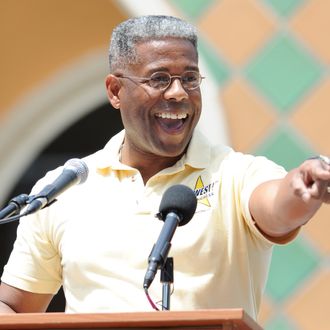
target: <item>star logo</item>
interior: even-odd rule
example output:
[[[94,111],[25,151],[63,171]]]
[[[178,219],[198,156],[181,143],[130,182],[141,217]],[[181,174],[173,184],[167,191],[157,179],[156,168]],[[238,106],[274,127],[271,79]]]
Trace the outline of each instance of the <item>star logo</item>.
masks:
[[[205,187],[202,179],[201,176],[199,176],[196,182],[194,190],[199,203],[200,203],[209,207],[211,206],[209,201],[207,197],[207,192],[209,191],[210,185],[209,185]]]

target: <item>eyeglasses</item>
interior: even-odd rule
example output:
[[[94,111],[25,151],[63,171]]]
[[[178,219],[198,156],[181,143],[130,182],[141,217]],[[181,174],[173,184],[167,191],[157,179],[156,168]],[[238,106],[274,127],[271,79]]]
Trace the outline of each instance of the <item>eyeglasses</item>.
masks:
[[[166,90],[171,84],[173,79],[179,79],[183,88],[186,90],[193,90],[199,87],[202,81],[206,77],[202,77],[199,72],[195,71],[187,71],[180,75],[176,75],[172,76],[167,72],[156,72],[152,74],[149,78],[143,77],[128,76],[124,76],[118,75],[119,78],[126,78],[132,80],[133,82],[137,81],[141,83],[146,83],[152,88],[162,91]]]

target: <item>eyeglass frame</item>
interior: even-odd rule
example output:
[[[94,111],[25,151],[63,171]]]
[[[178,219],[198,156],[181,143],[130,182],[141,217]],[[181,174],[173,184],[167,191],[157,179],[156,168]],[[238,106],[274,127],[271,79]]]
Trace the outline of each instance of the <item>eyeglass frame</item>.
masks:
[[[172,75],[165,71],[159,71],[152,73],[150,77],[141,77],[133,76],[119,75],[115,75],[116,77],[121,78],[125,78],[130,80],[134,82],[145,83],[149,83],[148,86],[152,88],[159,91],[164,91],[170,87],[173,81],[173,79],[179,79],[182,86],[185,90],[191,91],[197,89],[201,84],[203,79],[207,78],[203,76],[197,71],[196,71],[189,70],[182,73],[182,75]],[[166,74],[170,79],[169,82],[167,86],[162,88],[158,88],[150,86],[150,81],[151,81],[153,75],[159,74],[160,73]],[[182,76],[183,75],[190,72],[197,73],[199,77],[199,82],[197,86],[192,88],[189,88],[185,87],[182,81]]]

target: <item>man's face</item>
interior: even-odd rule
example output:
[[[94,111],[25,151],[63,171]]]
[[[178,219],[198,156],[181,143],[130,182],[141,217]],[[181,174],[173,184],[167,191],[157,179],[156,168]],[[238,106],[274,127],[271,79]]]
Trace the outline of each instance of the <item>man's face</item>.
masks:
[[[153,88],[146,83],[139,83],[138,81],[119,77],[121,85],[118,95],[120,102],[120,108],[122,119],[126,132],[124,146],[143,156],[152,155],[163,157],[178,157],[185,151],[201,113],[201,97],[200,88],[185,91],[179,79],[173,79],[169,87],[165,90],[161,91]],[[131,65],[123,72],[123,76],[149,77],[156,72],[167,72],[171,75],[181,76],[186,71],[198,71],[198,62],[196,50],[189,41],[172,38],[144,42],[137,45],[137,52],[138,64]]]

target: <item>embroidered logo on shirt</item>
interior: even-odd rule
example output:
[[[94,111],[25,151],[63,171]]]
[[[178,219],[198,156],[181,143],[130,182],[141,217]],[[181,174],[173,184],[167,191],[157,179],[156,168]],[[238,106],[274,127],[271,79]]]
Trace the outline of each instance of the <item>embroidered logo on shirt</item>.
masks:
[[[200,175],[197,179],[194,190],[196,196],[199,203],[203,204],[209,207],[211,207],[209,200],[208,196],[209,197],[214,195],[214,186],[217,182],[218,181],[209,184],[205,186],[201,177]]]

